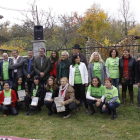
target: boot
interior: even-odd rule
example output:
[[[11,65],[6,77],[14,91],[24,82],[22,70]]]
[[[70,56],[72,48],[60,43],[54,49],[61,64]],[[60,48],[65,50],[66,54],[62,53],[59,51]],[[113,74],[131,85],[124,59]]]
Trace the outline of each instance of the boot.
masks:
[[[133,106],[134,105],[133,102],[133,91],[131,92],[129,92],[130,98],[130,105]]]
[[[125,108],[126,102],[126,92],[122,92],[122,100],[123,102],[122,103]]]

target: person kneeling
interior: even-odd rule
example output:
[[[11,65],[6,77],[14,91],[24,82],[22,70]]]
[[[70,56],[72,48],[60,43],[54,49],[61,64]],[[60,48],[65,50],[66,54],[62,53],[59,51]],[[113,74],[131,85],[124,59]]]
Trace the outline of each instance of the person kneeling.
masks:
[[[112,120],[116,119],[117,115],[116,112],[116,108],[119,107],[120,103],[120,101],[118,97],[118,91],[116,87],[112,86],[112,79],[108,78],[106,78],[105,81],[105,95],[104,93],[105,97],[105,103],[102,108],[102,112],[104,112],[108,111],[108,114],[111,114],[111,110],[113,113]]]
[[[93,115],[95,112],[95,110],[93,104],[95,104],[95,106],[100,108],[101,110],[103,105],[104,100],[105,96],[104,98],[104,88],[102,84],[101,86],[101,82],[100,79],[96,76],[92,78],[91,85],[88,86],[87,94],[86,96],[88,105],[90,106],[91,112],[89,115]]]
[[[6,80],[3,84],[3,88],[5,88],[1,91],[0,96],[0,103],[2,110],[4,116],[7,116],[9,112],[10,111],[12,115],[17,115],[18,114],[16,109],[15,106],[17,99],[16,94],[14,90],[10,89],[10,83],[7,81]]]
[[[58,97],[62,98],[63,100],[61,103],[62,106],[65,106],[64,117],[62,118],[66,118],[65,119],[70,117],[71,116],[71,112],[72,110],[77,108],[77,106],[80,102],[79,101],[75,99],[75,95],[73,87],[69,84],[68,83],[68,79],[66,77],[62,77],[60,81],[61,85],[59,89]],[[55,99],[54,102],[52,106],[53,109],[56,109],[57,107],[55,103]]]

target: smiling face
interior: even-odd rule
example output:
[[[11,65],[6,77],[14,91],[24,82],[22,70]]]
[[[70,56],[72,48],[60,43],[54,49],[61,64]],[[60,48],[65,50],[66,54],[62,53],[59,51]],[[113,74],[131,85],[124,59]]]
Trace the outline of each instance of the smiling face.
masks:
[[[116,56],[116,51],[114,49],[111,54],[114,59]]]
[[[98,86],[99,82],[97,78],[94,78],[92,81],[93,86],[96,87]]]
[[[68,57],[66,53],[62,53],[61,57],[64,62]]]
[[[96,52],[94,55],[94,59],[95,61],[99,61],[99,56]]]
[[[53,84],[53,79],[49,78],[48,81],[48,83],[51,87]]]
[[[53,51],[52,53],[52,57],[55,58],[56,56],[56,52]]]
[[[34,54],[32,51],[28,51],[28,56],[30,60],[33,56]]]
[[[45,53],[44,49],[39,49],[39,56],[42,57],[46,54]]]
[[[73,49],[73,53],[76,54],[78,54],[80,51],[80,49]]]
[[[126,50],[123,51],[123,55],[126,59],[129,55],[129,52]]]
[[[77,58],[74,60],[76,64],[80,63],[80,57],[78,55]]]
[[[13,51],[12,54],[14,58],[17,58],[18,57],[18,53],[15,51]]]
[[[61,86],[64,87],[66,86],[67,82],[67,80],[63,78],[62,78],[60,82],[61,82]]]
[[[5,91],[8,91],[10,87],[8,83],[5,83],[3,89],[4,87]]]
[[[35,85],[39,85],[39,80],[38,79],[34,79],[34,81]]]
[[[17,82],[18,82],[18,85],[21,85],[22,83],[22,78],[19,78]]]
[[[111,86],[111,82],[109,80],[105,80],[105,86],[108,88],[112,87]]]

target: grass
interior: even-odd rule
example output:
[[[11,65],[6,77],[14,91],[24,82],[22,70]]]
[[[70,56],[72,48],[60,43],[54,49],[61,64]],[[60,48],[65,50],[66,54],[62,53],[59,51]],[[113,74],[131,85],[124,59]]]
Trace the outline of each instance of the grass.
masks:
[[[19,115],[15,116],[10,115],[7,117],[3,117],[1,112],[0,119],[0,135],[16,136],[18,137],[42,139],[43,140],[95,140],[99,139],[110,140],[139,140],[140,138],[140,130],[139,132],[140,124],[140,110],[137,109],[137,100],[136,102],[137,94],[137,89],[135,89],[134,100],[134,106],[130,106],[129,103],[129,97],[127,93],[127,102],[126,107],[120,106],[117,110],[118,116],[116,120],[110,120],[111,116],[107,114],[100,114],[98,109],[96,107],[96,112],[93,116],[89,116],[89,115],[84,113],[84,108],[83,106],[78,114],[75,109],[72,113],[72,114],[71,118],[67,119],[62,119],[63,115],[61,114],[53,114],[52,116],[48,116],[48,111],[44,105],[42,112],[34,112],[28,117],[25,116],[25,110],[24,106],[19,112]]]

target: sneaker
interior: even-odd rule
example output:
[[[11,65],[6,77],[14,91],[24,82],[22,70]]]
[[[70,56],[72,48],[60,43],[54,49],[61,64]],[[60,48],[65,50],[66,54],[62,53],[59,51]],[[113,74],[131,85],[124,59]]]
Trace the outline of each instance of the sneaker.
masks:
[[[53,113],[51,109],[48,113],[48,116],[51,116]]]
[[[111,119],[114,120],[116,119],[117,115],[113,115]]]
[[[85,113],[87,114],[88,113],[88,109],[85,109]]]
[[[89,114],[90,116],[94,114],[95,112],[96,111],[91,111]]]
[[[29,110],[26,114],[26,116],[29,116],[30,114]]]
[[[69,115],[62,117],[65,119],[69,118],[71,115],[70,113]]]

